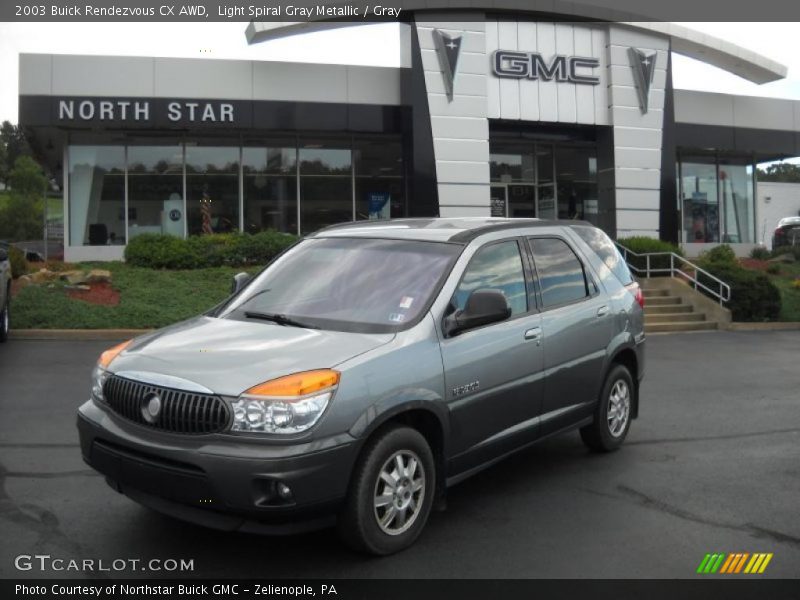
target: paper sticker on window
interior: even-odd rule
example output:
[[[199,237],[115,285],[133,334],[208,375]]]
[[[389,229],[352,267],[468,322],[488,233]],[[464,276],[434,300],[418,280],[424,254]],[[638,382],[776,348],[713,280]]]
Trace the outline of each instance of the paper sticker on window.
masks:
[[[414,299],[415,298],[407,296],[403,296],[401,300],[399,306],[399,308],[405,309],[409,309],[412,305]]]
[[[389,320],[392,322],[399,323],[403,322],[405,318],[405,315],[398,313],[391,313],[389,316]]]

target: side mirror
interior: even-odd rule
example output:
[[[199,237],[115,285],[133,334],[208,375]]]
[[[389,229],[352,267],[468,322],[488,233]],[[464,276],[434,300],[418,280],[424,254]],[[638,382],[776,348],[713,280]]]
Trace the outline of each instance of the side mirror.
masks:
[[[445,334],[450,335],[455,335],[467,330],[505,320],[512,314],[506,298],[501,291],[494,289],[479,289],[472,292],[468,298],[464,309],[457,311],[445,318]]]
[[[250,282],[252,276],[245,272],[240,272],[234,276],[232,281],[231,288],[231,294],[235,294],[237,293]]]

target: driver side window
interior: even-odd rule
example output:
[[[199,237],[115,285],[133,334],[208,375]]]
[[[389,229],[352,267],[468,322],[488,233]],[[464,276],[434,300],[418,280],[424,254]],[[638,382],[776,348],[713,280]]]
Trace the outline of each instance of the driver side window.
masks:
[[[452,299],[452,304],[459,310],[464,309],[467,299],[472,292],[478,289],[492,289],[501,291],[505,296],[512,311],[512,316],[525,313],[528,309],[528,302],[522,261],[518,244],[515,240],[491,244],[480,249],[472,258]]]

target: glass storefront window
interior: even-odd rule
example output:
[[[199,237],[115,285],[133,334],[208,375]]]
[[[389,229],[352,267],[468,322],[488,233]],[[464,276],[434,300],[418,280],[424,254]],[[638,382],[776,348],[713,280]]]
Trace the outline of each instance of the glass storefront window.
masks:
[[[318,230],[329,225],[351,221],[353,216],[352,189],[352,182],[350,177],[301,177],[300,182],[301,206],[301,233],[306,234]]]
[[[244,198],[244,230],[253,233],[267,229],[273,229],[284,232],[296,234],[298,230],[297,223],[297,191],[296,168],[297,148],[288,144],[284,147],[266,148],[245,147],[242,158],[244,180],[243,184]]]
[[[69,146],[69,242],[71,246],[125,245],[125,150],[123,146]]]
[[[537,174],[537,184],[552,183],[554,178],[554,158],[553,147],[548,144],[538,144],[536,147]]]
[[[195,235],[239,231],[239,147],[203,147],[186,145],[186,171],[188,234]]]
[[[127,159],[128,169],[128,235],[129,239],[143,233],[163,233],[183,237],[185,220],[184,210],[183,169],[183,149],[179,144],[169,146],[129,146]]]
[[[596,149],[592,147],[576,146],[555,146],[555,157],[558,205],[558,219],[582,219],[597,225],[601,224],[601,212],[614,211],[613,206],[601,210],[598,197]]]
[[[490,146],[490,181],[507,183],[514,182],[535,182],[536,172],[534,149],[533,144],[519,144],[494,142]]]
[[[395,218],[405,216],[405,198],[403,180],[403,172],[402,149],[400,141],[390,141],[381,139],[355,141],[353,154],[355,181],[355,220]]]
[[[722,159],[719,166],[719,189],[722,212],[722,242],[727,243],[753,243],[755,239],[754,201],[753,186],[753,164],[730,164],[734,161]]]
[[[332,175],[351,176],[351,151],[347,142],[341,144],[349,147],[327,147],[320,143],[307,143],[299,148],[300,170],[300,175]]]
[[[70,220],[68,227],[72,245],[99,244],[121,244],[142,233],[162,233],[178,236],[245,231],[252,233],[270,229],[291,233],[307,233],[329,225],[358,219],[403,217],[407,214],[402,140],[397,136],[366,136],[356,139],[305,139],[287,138],[249,139],[245,145],[212,146],[196,140],[179,144],[133,138],[128,146],[69,146]]]
[[[306,234],[329,225],[354,220],[353,194],[352,154],[349,142],[325,141],[327,142],[308,141],[301,143],[299,148],[300,180],[301,233]]]
[[[714,157],[694,157],[681,160],[680,171],[681,185],[680,189],[683,220],[683,242],[688,243],[712,243],[720,241],[720,219],[716,165]]]

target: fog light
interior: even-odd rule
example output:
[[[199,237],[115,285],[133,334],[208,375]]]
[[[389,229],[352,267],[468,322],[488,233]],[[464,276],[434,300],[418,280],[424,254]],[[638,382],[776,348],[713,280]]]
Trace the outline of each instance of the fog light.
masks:
[[[278,482],[276,487],[278,495],[284,500],[287,500],[291,499],[292,495],[291,489],[285,484],[281,482]]]

